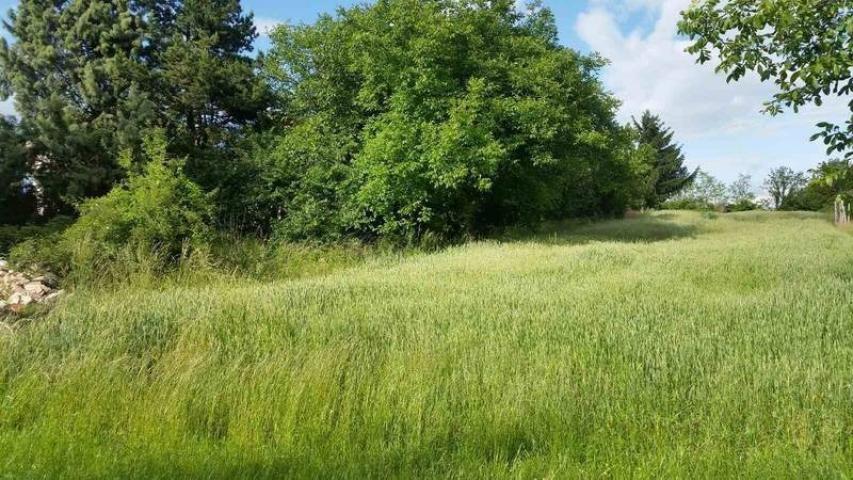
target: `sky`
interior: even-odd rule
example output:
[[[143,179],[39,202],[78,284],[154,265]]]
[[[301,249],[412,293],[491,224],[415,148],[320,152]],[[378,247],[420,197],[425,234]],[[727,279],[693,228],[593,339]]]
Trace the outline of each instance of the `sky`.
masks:
[[[750,78],[727,85],[724,76],[715,73],[712,65],[699,65],[684,51],[688,41],[677,36],[676,27],[680,12],[689,5],[690,0],[545,0],[545,4],[556,13],[561,43],[584,52],[598,52],[611,62],[603,71],[602,79],[607,88],[623,102],[618,116],[624,123],[648,109],[657,114],[674,130],[676,140],[682,144],[689,166],[699,167],[726,182],[731,182],[740,174],[752,175],[756,189],[771,168],[784,165],[804,172],[826,159],[824,144],[809,142],[809,137],[816,132],[815,123],[824,120],[842,122],[849,113],[845,100],[827,101],[822,107],[771,117],[761,113],[762,106],[774,93],[773,85]],[[357,2],[350,0],[243,0],[244,9],[253,12],[261,37],[256,44],[259,49],[267,48],[269,42],[264,33],[280,22],[312,22],[319,15]],[[18,2],[12,0],[0,0],[0,11],[5,12]],[[0,105],[0,113],[13,113],[12,105],[8,102]]]

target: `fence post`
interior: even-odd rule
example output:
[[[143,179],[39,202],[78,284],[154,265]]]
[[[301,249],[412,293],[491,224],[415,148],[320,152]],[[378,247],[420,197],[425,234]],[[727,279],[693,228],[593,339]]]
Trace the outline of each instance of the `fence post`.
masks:
[[[839,195],[836,199],[834,207],[834,220],[836,225],[845,225],[850,222],[850,218],[848,212],[850,210],[849,206],[845,205],[843,198]]]

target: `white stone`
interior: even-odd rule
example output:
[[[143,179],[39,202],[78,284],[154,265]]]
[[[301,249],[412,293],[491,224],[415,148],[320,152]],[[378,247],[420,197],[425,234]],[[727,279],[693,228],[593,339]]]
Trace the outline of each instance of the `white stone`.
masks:
[[[58,286],[59,280],[57,276],[50,273],[46,273],[43,275],[39,276],[32,279],[33,282],[39,282],[47,286],[47,287],[54,288]]]
[[[62,296],[65,294],[64,290],[58,290],[44,297],[41,301],[41,303],[46,304],[54,303],[56,301]]]
[[[22,287],[30,294],[36,296],[36,295],[41,296],[45,295],[52,290],[42,283],[34,281],[26,284]]]
[[[33,298],[25,292],[17,292],[10,296],[8,301],[10,305],[28,305],[33,303]]]

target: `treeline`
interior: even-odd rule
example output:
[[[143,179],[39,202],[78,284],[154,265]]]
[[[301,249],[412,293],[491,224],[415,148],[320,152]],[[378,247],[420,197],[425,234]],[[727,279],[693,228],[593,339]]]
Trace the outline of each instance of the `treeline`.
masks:
[[[619,101],[606,91],[597,77],[606,60],[559,45],[552,11],[537,5],[520,12],[514,0],[382,0],[324,15],[309,25],[282,25],[271,32],[271,49],[253,57],[256,28],[237,0],[76,0],[62,3],[22,0],[10,14],[6,27],[15,41],[0,45],[0,87],[14,99],[19,119],[0,122],[0,223],[43,221],[61,214],[79,218],[64,236],[70,241],[118,247],[135,242],[177,253],[223,230],[257,233],[283,240],[424,242],[460,239],[508,226],[574,217],[619,215],[629,208],[658,207],[694,180],[670,131],[650,112],[629,126],[615,119]]]
[[[815,168],[806,172],[799,172],[784,166],[772,169],[761,185],[760,191],[765,195],[759,196],[751,175],[742,174],[728,186],[705,171],[699,170],[693,182],[660,206],[665,209],[690,210],[713,210],[734,212],[764,209],[795,211],[830,211],[837,199],[847,205],[853,203],[853,161],[845,159],[833,159],[821,163]]]

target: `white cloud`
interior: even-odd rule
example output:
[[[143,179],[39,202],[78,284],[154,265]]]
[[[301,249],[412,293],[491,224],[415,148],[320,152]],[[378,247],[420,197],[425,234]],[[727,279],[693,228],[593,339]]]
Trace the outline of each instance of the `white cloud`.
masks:
[[[10,99],[0,102],[0,115],[6,116],[9,115],[16,115],[14,107],[13,101],[10,97]]]
[[[278,26],[285,22],[274,18],[266,17],[255,17],[254,22],[257,31],[259,35],[264,36],[269,36],[272,31]]]
[[[689,153],[693,150],[700,153],[691,157],[693,165],[698,164],[724,178],[734,178],[739,170],[760,176],[774,166],[787,162],[793,167],[808,168],[821,160],[822,147],[808,143],[808,138],[816,129],[814,124],[823,119],[837,120],[845,118],[849,111],[844,101],[827,101],[823,108],[807,108],[798,115],[791,113],[773,118],[760,113],[765,101],[769,100],[775,91],[772,82],[761,83],[755,76],[730,84],[726,83],[724,74],[715,74],[713,64],[697,65],[694,57],[684,51],[689,42],[676,34],[681,11],[688,7],[692,0],[591,0],[588,9],[577,18],[576,28],[581,39],[613,63],[605,70],[603,79],[608,88],[624,102],[619,116],[625,121],[647,109],[659,114],[672,128]],[[770,155],[759,147],[762,142],[778,142],[783,135],[783,142],[796,145],[797,154]]]

